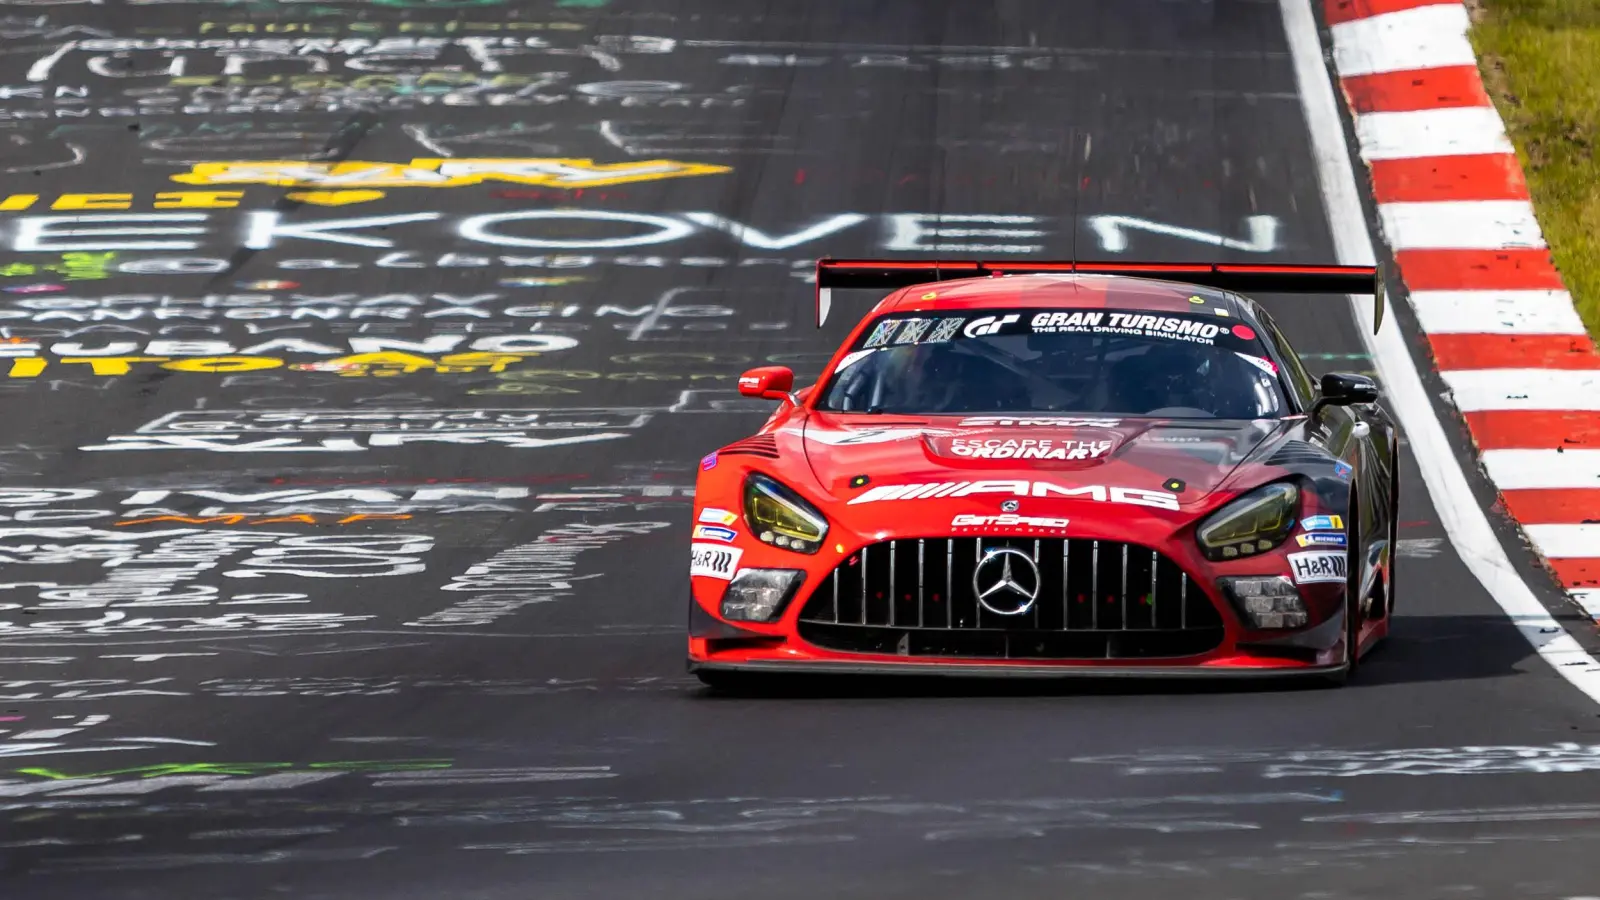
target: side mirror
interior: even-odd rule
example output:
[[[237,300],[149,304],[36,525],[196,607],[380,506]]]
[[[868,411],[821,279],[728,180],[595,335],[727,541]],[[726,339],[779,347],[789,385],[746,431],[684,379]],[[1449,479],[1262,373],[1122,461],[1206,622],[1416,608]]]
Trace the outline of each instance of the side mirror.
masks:
[[[794,374],[791,368],[779,366],[753,368],[739,377],[738,390],[742,396],[773,400],[787,400],[796,405],[800,405],[798,398],[793,393]]]
[[[1314,403],[1309,415],[1314,419],[1324,406],[1347,406],[1377,402],[1380,392],[1378,386],[1374,380],[1364,375],[1349,373],[1327,373],[1320,379],[1320,395]]]

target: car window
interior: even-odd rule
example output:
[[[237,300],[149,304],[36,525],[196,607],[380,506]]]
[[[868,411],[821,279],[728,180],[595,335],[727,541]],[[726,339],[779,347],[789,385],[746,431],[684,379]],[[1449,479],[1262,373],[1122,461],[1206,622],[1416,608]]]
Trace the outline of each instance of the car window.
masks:
[[[1269,315],[1262,312],[1258,315],[1259,320],[1268,331],[1284,362],[1286,370],[1285,374],[1290,383],[1291,389],[1297,393],[1302,405],[1309,406],[1317,393],[1317,383]]]
[[[925,415],[988,412],[1068,412],[1184,418],[1268,419],[1286,414],[1288,406],[1262,341],[1251,326],[1207,312],[1191,314],[1138,310],[1016,308],[983,311],[984,315],[891,315],[875,320],[863,332],[828,379],[818,407],[828,411]]]

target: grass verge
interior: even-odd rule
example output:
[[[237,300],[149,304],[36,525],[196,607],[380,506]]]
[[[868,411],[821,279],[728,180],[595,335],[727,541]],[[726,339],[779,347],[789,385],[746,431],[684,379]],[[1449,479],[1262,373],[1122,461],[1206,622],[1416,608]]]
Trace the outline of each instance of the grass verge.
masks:
[[[1557,265],[1591,336],[1600,336],[1600,160],[1595,153],[1600,144],[1600,0],[1469,0],[1475,24],[1471,34],[1487,87],[1507,127],[1525,171],[1540,223]]]

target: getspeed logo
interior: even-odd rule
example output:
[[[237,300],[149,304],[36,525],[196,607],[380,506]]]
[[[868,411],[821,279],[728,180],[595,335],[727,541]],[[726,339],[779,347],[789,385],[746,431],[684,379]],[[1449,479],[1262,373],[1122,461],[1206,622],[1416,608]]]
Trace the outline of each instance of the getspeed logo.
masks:
[[[1005,480],[990,480],[886,485],[875,487],[848,501],[848,505],[876,502],[959,498],[987,494],[1000,494],[1040,498],[1054,497],[1135,505],[1171,510],[1179,510],[1178,495],[1164,491],[1097,485],[1067,487],[1055,483]]]
[[[963,335],[970,338],[995,334],[1005,326],[1019,321],[1021,315],[1015,314],[1010,314],[1001,317],[987,316],[975,319],[962,330]]]

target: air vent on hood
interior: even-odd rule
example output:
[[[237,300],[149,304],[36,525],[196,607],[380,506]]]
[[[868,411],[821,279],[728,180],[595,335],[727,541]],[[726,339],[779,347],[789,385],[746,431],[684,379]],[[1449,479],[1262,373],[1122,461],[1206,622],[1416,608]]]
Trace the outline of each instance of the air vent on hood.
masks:
[[[732,444],[719,451],[719,455],[747,455],[771,459],[779,458],[775,436],[768,434],[755,436]]]
[[[1287,440],[1266,460],[1267,464],[1280,466],[1301,463],[1324,463],[1333,458],[1330,453],[1315,445],[1304,441],[1294,440]]]

